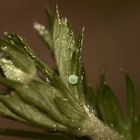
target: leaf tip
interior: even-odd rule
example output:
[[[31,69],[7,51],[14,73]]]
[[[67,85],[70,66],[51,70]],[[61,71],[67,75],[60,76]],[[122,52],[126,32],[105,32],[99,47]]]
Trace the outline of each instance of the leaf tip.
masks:
[[[57,2],[56,6],[56,10],[55,8],[56,12],[56,15],[58,19],[60,18],[59,11],[59,7]]]
[[[41,30],[45,28],[45,26],[38,23],[39,22],[34,22],[33,27],[35,28],[33,29],[40,30]]]

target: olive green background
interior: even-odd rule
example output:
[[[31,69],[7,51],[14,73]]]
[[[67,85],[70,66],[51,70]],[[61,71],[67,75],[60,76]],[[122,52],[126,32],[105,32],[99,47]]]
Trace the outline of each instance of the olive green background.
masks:
[[[44,11],[44,4],[49,6],[50,8],[54,9],[56,3],[60,4],[59,5],[60,13],[64,16],[68,17],[71,22],[76,33],[77,34],[81,29],[84,25],[86,27],[85,34],[84,50],[83,57],[86,70],[90,83],[95,86],[98,80],[99,73],[102,68],[106,69],[108,76],[108,80],[115,91],[116,96],[118,97],[124,111],[126,114],[125,97],[125,92],[123,76],[122,72],[120,72],[120,68],[122,68],[130,73],[134,80],[136,85],[137,91],[140,92],[140,27],[140,1],[136,0],[46,0],[48,1],[42,0],[0,0],[0,35],[2,35],[4,31],[12,32],[16,32],[25,37],[32,47],[40,56],[44,61],[53,66],[53,62],[48,52],[43,47],[43,45],[37,36],[32,26],[33,22],[37,21],[41,23],[46,25],[46,17]],[[1,119],[1,126],[10,127],[16,126],[16,127],[20,128],[31,129],[26,127],[23,125],[9,121],[4,120],[6,119]],[[0,136],[0,140],[18,140],[18,138],[7,138]]]

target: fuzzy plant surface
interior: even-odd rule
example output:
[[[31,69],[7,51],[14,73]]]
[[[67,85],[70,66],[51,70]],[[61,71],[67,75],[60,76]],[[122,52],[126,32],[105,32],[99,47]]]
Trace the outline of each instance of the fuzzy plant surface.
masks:
[[[107,83],[104,70],[100,73],[100,80],[96,88],[94,89],[88,85],[83,65],[82,54],[84,30],[83,28],[78,37],[76,38],[70,24],[67,19],[59,16],[57,7],[55,14],[51,14],[50,11],[47,11],[48,21],[48,29],[43,25],[36,23],[34,25],[35,30],[50,51],[56,63],[56,68],[51,68],[41,60],[37,56],[25,40],[16,33],[10,33],[6,32],[0,39],[0,82],[2,87],[0,91],[0,116],[35,127],[42,129],[38,132],[4,128],[0,127],[0,135],[15,136],[25,138],[44,140],[48,139],[48,135],[55,135],[54,138],[58,138],[62,135],[67,135],[67,139],[80,139],[103,140],[136,140],[140,139],[140,117],[138,113],[137,101],[136,100],[138,95],[135,90],[134,84],[128,73],[123,72],[127,91],[127,96],[128,116],[125,120],[124,116],[116,98],[111,88]]]

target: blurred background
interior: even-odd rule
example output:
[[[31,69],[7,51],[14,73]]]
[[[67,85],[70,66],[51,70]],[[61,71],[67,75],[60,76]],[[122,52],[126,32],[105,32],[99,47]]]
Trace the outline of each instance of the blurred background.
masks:
[[[125,86],[123,74],[120,70],[120,67],[128,71],[135,82],[136,86],[137,92],[140,92],[140,52],[140,1],[136,0],[46,0],[11,0],[13,1],[5,0],[0,0],[0,36],[5,31],[18,33],[26,39],[34,50],[39,54],[42,59],[50,65],[53,66],[53,62],[48,51],[45,50],[43,45],[36,34],[32,26],[35,21],[46,25],[47,21],[46,16],[44,10],[44,3],[50,7],[51,9],[55,9],[55,4],[58,3],[61,15],[67,17],[71,22],[76,34],[80,31],[83,26],[85,26],[84,54],[83,54],[84,62],[88,78],[91,85],[95,86],[98,81],[99,74],[102,68],[106,69],[108,77],[108,81],[114,90],[116,95],[118,98],[125,113],[126,112],[125,99]],[[16,127],[21,128],[27,128],[20,124],[9,121],[4,120],[6,119],[1,119],[0,124],[2,126],[10,127],[16,125]],[[0,136],[0,140],[19,140],[15,138],[11,138]]]

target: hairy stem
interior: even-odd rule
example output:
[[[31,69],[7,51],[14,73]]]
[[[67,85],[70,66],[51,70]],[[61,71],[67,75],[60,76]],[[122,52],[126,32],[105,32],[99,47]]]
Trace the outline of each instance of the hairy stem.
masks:
[[[91,140],[124,140],[126,139],[112,128],[106,125],[98,119],[98,118],[93,115],[92,118],[93,125],[92,126],[92,130],[90,130],[89,137]]]

